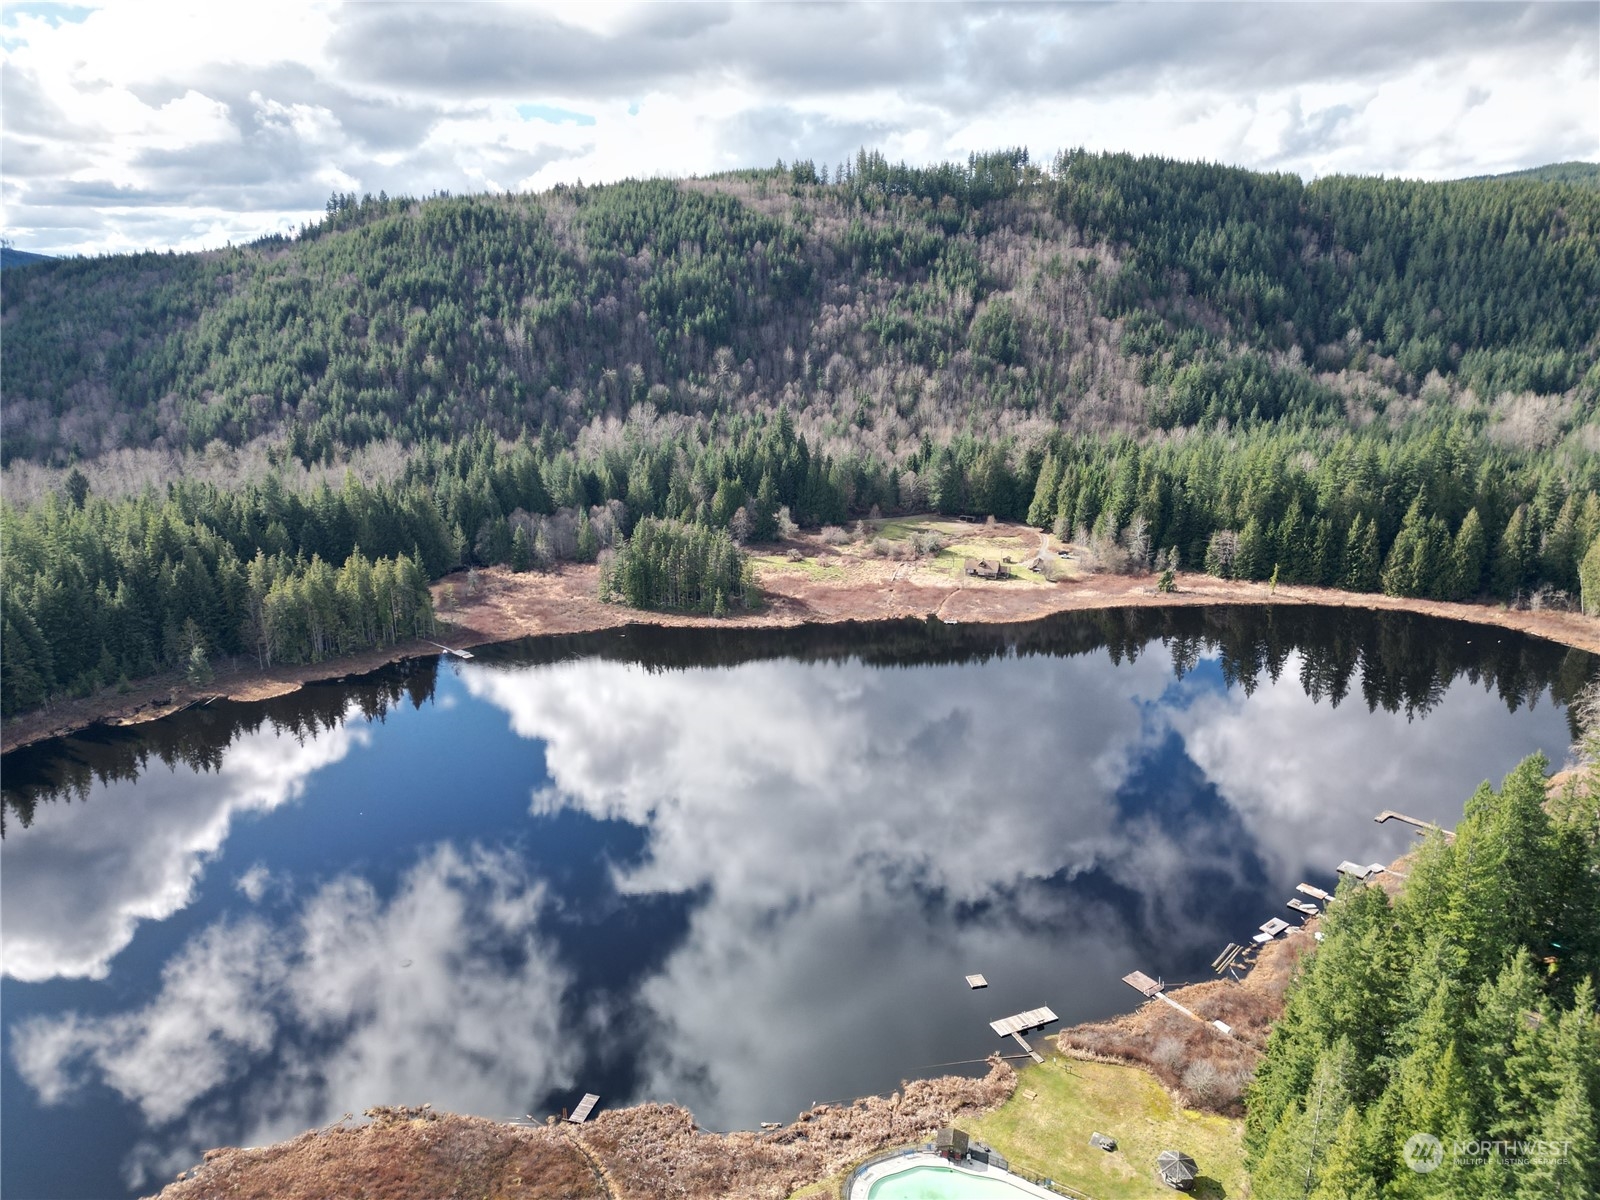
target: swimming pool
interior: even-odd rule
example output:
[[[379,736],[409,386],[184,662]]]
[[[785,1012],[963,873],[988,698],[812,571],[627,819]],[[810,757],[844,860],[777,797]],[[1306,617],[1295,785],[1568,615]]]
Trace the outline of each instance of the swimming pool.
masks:
[[[918,1154],[876,1165],[856,1178],[850,1192],[851,1200],[1017,1200],[1041,1198],[1056,1200],[1052,1193],[1000,1169],[953,1166],[930,1154]]]

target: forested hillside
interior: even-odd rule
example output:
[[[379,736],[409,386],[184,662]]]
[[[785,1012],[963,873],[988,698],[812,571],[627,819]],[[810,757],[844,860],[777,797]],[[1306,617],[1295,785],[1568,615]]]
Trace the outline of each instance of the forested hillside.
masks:
[[[1323,922],[1324,941],[1295,985],[1249,1094],[1246,1142],[1255,1193],[1267,1199],[1374,1200],[1381,1198],[1584,1200],[1600,1193],[1600,1019],[1596,1012],[1596,984],[1600,974],[1600,857],[1597,795],[1590,785],[1575,787],[1545,806],[1544,759],[1535,756],[1515,768],[1497,792],[1486,783],[1470,801],[1452,843],[1436,834],[1421,851],[1396,902],[1377,886],[1344,885]]]
[[[1440,183],[1263,175],[1219,166],[1070,152],[1044,168],[1009,150],[938,168],[904,168],[868,152],[834,170],[806,163],[709,179],[559,188],[539,196],[333,197],[324,219],[297,235],[214,252],[52,261],[6,275],[3,300],[5,712],[209,653],[316,657],[373,634],[316,636],[310,600],[281,638],[254,591],[233,581],[262,553],[287,587],[320,562],[337,568],[355,553],[435,577],[460,565],[595,558],[648,516],[770,539],[786,515],[805,525],[924,508],[1022,518],[1196,570],[1432,596],[1599,600],[1600,191],[1574,184],[1508,179]]]

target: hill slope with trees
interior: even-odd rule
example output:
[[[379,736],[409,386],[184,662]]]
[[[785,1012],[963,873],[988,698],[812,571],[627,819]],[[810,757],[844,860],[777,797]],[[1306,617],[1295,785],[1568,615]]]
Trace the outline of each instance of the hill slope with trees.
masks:
[[[5,713],[203,654],[330,654],[378,625],[344,617],[335,633],[306,596],[282,633],[246,576],[298,581],[361,557],[401,578],[496,562],[523,568],[607,553],[647,517],[770,539],[785,515],[807,526],[917,509],[1014,517],[1124,549],[1129,562],[1436,597],[1575,598],[1599,607],[1600,192],[1578,184],[1509,179],[1439,183],[1268,175],[1213,165],[1072,151],[1044,167],[1018,149],[917,169],[865,152],[834,169],[807,162],[705,179],[559,188],[539,195],[409,198],[339,196],[300,234],[212,252],[59,260],[7,274],[3,300],[4,463]]]
[[[1378,887],[1345,884],[1323,920],[1324,939],[1294,987],[1249,1093],[1246,1143],[1255,1193],[1263,1196],[1347,1200],[1426,1197],[1582,1200],[1600,1193],[1600,1155],[1595,1144],[1600,1105],[1600,1018],[1596,1012],[1596,984],[1600,974],[1600,819],[1593,777],[1546,804],[1545,761],[1536,755],[1519,765],[1496,791],[1485,783],[1469,803],[1452,842],[1434,834],[1415,861],[1396,902]]]

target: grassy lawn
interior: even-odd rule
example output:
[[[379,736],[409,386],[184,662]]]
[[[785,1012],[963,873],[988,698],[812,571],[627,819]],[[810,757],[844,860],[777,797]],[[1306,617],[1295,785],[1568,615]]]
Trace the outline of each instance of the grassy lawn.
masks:
[[[760,570],[799,572],[817,578],[828,579],[844,577],[844,571],[841,567],[824,565],[813,559],[807,559],[797,562],[790,561],[783,555],[752,556],[751,562]]]
[[[960,1125],[973,1136],[988,1143],[1017,1164],[1081,1190],[1096,1200],[1157,1200],[1177,1194],[1160,1183],[1154,1167],[1157,1154],[1166,1149],[1179,1149],[1195,1158],[1201,1177],[1194,1196],[1239,1198],[1247,1195],[1242,1162],[1242,1122],[1180,1109],[1153,1078],[1135,1068],[1049,1057],[1044,1065],[1023,1069],[1015,1096],[993,1114]],[[1089,1134],[1098,1131],[1117,1139],[1118,1149],[1110,1154],[1087,1145]]]
[[[1024,546],[1016,539],[973,539],[969,536],[967,540],[953,544],[942,551],[926,565],[933,569],[947,572],[958,578],[962,577],[965,558],[1003,560],[1007,555],[1018,561],[1007,565],[1011,573],[1006,586],[1050,585],[1043,575],[1030,572],[1024,564],[1034,556],[1035,546]]]

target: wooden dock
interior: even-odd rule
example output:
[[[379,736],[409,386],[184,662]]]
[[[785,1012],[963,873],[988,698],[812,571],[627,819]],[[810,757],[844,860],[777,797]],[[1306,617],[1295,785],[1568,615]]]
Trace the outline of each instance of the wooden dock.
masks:
[[[1347,875],[1362,881],[1385,870],[1384,865],[1379,863],[1363,865],[1346,860],[1341,862],[1336,869],[1339,874]]]
[[[1036,1064],[1042,1064],[1044,1061],[1043,1057],[1036,1051],[1031,1046],[1021,1033],[1014,1032],[1010,1035],[1013,1039],[1021,1048]]]
[[[587,1093],[582,1098],[578,1105],[567,1119],[569,1123],[582,1124],[588,1119],[600,1098],[597,1094]]]
[[[1057,1014],[1048,1007],[1041,1007],[1007,1017],[1000,1020],[990,1022],[991,1027],[998,1036],[1005,1037],[1028,1032],[1059,1020]]]
[[[1289,923],[1279,918],[1273,918],[1259,926],[1260,931],[1270,937],[1275,937],[1289,928]]]
[[[1291,898],[1286,902],[1286,906],[1306,916],[1321,916],[1321,911],[1315,904],[1295,898]]]
[[[1435,823],[1426,821],[1392,810],[1384,810],[1375,817],[1375,822],[1381,824],[1393,820],[1414,826],[1419,832],[1424,834],[1436,831],[1442,833],[1448,841],[1453,841],[1455,837],[1454,833]]]
[[[1136,971],[1123,977],[1123,981],[1148,998],[1154,997],[1163,991],[1164,984],[1159,980],[1153,979],[1142,972]]]
[[[1239,961],[1239,956],[1247,949],[1244,945],[1230,942],[1212,963],[1214,973],[1221,975],[1234,967]]]
[[[965,980],[970,989],[982,989],[988,987],[988,983],[984,975],[980,974],[971,974],[965,976]]]
[[[475,657],[471,652],[463,649],[457,649],[450,647],[429,639],[421,639],[429,644],[435,646],[446,654],[454,656],[464,660],[470,660]]]
[[[1324,890],[1303,882],[1296,885],[1296,890],[1325,903],[1334,899],[1333,895]]]

